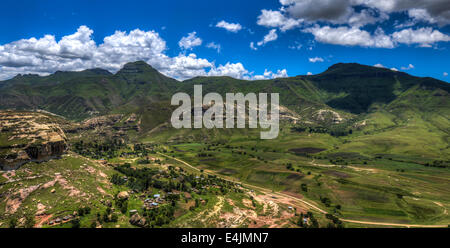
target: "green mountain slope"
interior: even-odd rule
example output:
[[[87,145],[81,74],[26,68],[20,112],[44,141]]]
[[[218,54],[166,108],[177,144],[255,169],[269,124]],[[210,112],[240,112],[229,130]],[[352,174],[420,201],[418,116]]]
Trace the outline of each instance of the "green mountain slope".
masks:
[[[78,72],[60,72],[44,77],[33,75],[19,75],[12,79],[0,83],[0,109],[43,109],[63,116],[69,119],[76,120],[113,113],[128,115],[132,113],[137,114],[136,123],[140,126],[139,133],[144,134],[169,121],[174,106],[170,106],[170,97],[177,92],[185,92],[193,96],[194,85],[199,84],[203,85],[203,93],[216,92],[222,95],[229,92],[280,93],[280,103],[288,116],[295,117],[290,119],[297,126],[319,127],[332,135],[354,129],[371,142],[360,144],[372,150],[371,144],[380,144],[382,148],[373,149],[372,153],[392,149],[384,143],[396,143],[390,139],[379,139],[376,135],[385,134],[389,131],[396,132],[410,128],[412,133],[404,133],[409,137],[428,131],[437,136],[437,140],[429,139],[434,144],[438,144],[429,155],[438,156],[448,143],[450,107],[449,102],[449,84],[432,78],[421,78],[387,69],[355,64],[335,64],[319,75],[252,81],[240,80],[228,77],[198,77],[181,82],[165,76],[144,62],[139,61],[127,64],[114,75],[102,69],[95,69]],[[428,146],[427,142],[420,146]],[[417,125],[411,125],[413,120]]]

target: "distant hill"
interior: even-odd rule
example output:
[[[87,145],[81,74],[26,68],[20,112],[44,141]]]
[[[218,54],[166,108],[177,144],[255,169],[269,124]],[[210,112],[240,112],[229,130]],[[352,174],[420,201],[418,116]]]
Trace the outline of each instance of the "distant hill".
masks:
[[[198,77],[181,82],[163,75],[146,63],[139,61],[127,64],[114,75],[100,68],[76,72],[59,72],[43,77],[35,75],[19,75],[10,80],[0,82],[0,109],[23,109],[27,110],[42,109],[75,120],[113,113],[127,113],[136,112],[144,114],[150,113],[162,115],[164,117],[152,118],[151,128],[169,118],[170,96],[179,91],[192,93],[194,84],[202,84],[204,92],[217,92],[223,94],[230,92],[255,92],[280,93],[280,100],[282,105],[309,118],[319,109],[332,109],[343,114],[354,115],[369,113],[375,108],[400,108],[400,106],[418,106],[421,112],[434,112],[436,107],[447,113],[450,108],[448,98],[449,84],[432,78],[420,78],[401,72],[353,63],[333,65],[324,72],[316,75],[253,81],[240,80],[228,77]],[[432,91],[438,96],[425,99],[423,104],[418,104],[420,99],[412,98],[413,94],[426,95]]]

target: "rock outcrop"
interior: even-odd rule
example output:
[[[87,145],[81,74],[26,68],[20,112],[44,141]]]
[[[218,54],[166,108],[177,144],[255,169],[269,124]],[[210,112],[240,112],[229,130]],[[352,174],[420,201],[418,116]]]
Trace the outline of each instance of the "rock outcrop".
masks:
[[[4,111],[0,111],[0,170],[11,170],[16,169],[25,163],[33,161],[40,162],[58,157],[64,153],[67,148],[66,138],[65,134],[56,121],[56,117],[47,115],[42,113],[30,112]]]
[[[146,224],[146,219],[142,217],[137,213],[135,214],[131,217],[129,221],[132,225],[140,227],[144,227]]]

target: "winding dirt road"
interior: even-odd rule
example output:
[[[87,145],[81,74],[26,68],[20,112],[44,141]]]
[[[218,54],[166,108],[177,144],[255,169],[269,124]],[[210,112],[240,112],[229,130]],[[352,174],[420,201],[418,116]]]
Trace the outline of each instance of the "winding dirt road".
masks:
[[[328,212],[322,209],[311,203],[299,198],[286,194],[279,192],[272,192],[271,190],[261,187],[241,182],[235,179],[226,177],[218,174],[211,171],[204,171],[203,173],[216,176],[228,181],[239,184],[246,187],[258,190],[266,194],[269,194],[275,196],[281,196],[306,205],[318,211],[323,214],[327,214]],[[341,221],[351,223],[368,225],[387,226],[395,227],[418,228],[447,228],[449,225],[431,225],[409,224],[390,223],[384,222],[378,222],[362,221],[347,219],[340,219]],[[158,152],[156,153],[167,158],[172,159],[181,163],[196,171],[200,172],[201,170],[183,160]]]

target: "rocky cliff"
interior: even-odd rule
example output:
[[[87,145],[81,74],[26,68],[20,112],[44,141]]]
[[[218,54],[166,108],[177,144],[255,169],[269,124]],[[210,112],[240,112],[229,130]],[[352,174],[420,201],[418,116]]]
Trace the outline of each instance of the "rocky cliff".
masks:
[[[33,161],[40,162],[58,157],[66,151],[67,147],[66,138],[65,134],[58,123],[57,117],[52,116],[41,113],[31,112],[1,111],[0,114],[0,169],[5,170],[9,170],[16,169],[25,163]]]

